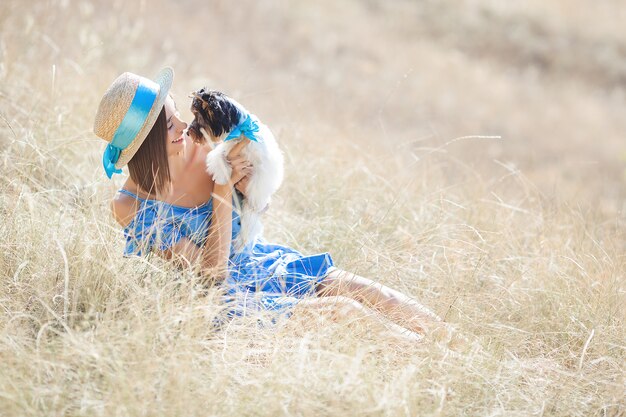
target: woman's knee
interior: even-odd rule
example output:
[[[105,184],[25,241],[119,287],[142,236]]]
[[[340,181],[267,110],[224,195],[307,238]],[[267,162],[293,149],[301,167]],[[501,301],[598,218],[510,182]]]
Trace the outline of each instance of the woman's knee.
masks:
[[[318,285],[316,289],[318,295],[326,297],[339,296],[352,293],[362,288],[365,279],[353,273],[336,268],[329,272],[326,276]]]
[[[401,303],[401,299],[397,296],[398,292],[375,281],[344,270],[336,269],[329,273],[325,279],[318,285],[317,290],[318,295],[322,297],[333,296],[347,296],[360,302],[376,307],[385,307],[388,305],[393,306]]]

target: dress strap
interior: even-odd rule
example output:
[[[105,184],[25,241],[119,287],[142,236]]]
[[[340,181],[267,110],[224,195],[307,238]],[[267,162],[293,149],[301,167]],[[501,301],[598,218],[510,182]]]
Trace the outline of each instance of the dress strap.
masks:
[[[141,198],[137,195],[125,189],[119,189],[118,192],[132,197],[142,202],[146,201],[144,200],[146,199]]]

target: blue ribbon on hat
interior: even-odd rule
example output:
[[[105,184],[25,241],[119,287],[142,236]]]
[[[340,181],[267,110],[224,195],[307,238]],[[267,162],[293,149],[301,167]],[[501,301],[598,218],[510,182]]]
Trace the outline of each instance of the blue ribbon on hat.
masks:
[[[160,88],[158,84],[145,78],[141,77],[130,106],[122,121],[116,130],[111,141],[104,150],[103,159],[103,167],[109,179],[115,173],[122,173],[122,170],[115,167],[116,163],[119,159],[121,152],[129,146],[136,137],[143,126],[158,95]]]
[[[258,120],[255,116],[248,113],[245,119],[236,126],[229,134],[224,140],[224,142],[234,139],[238,138],[242,135],[253,141],[261,143],[263,139],[259,133],[259,129]]]

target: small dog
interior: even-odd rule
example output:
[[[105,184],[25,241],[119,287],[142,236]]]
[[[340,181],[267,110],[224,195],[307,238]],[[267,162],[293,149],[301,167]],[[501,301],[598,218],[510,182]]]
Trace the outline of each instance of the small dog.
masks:
[[[256,116],[248,112],[240,103],[218,91],[208,90],[206,87],[191,93],[192,101],[191,108],[194,118],[188,129],[188,133],[195,142],[212,144],[213,149],[206,157],[207,171],[217,184],[225,184],[229,181],[232,169],[227,161],[226,157],[235,144],[248,138],[250,142],[241,152],[255,167],[249,179],[240,213],[241,227],[240,233],[233,244],[235,251],[240,252],[258,236],[262,234],[263,227],[260,221],[260,212],[266,208],[270,201],[272,195],[282,185],[284,168],[283,155],[272,133],[267,126],[260,122]]]

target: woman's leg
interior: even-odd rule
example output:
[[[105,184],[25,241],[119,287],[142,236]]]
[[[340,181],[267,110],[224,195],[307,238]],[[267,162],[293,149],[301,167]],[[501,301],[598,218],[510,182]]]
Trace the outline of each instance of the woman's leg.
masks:
[[[376,312],[366,307],[354,299],[340,296],[329,296],[321,298],[302,298],[293,308],[291,317],[304,317],[308,320],[310,316],[317,317],[321,314],[336,322],[342,322],[346,321],[350,323],[364,324],[379,333],[386,333],[393,337],[396,337],[404,340],[417,341],[423,340],[421,335],[394,323],[390,321]]]
[[[441,330],[446,329],[445,333],[449,333],[447,327],[437,315],[415,300],[403,293],[369,279],[360,276],[337,268],[330,271],[325,278],[316,288],[317,294],[322,297],[335,296],[342,296],[351,298],[379,312],[397,324],[414,332],[424,335],[437,329]]]

